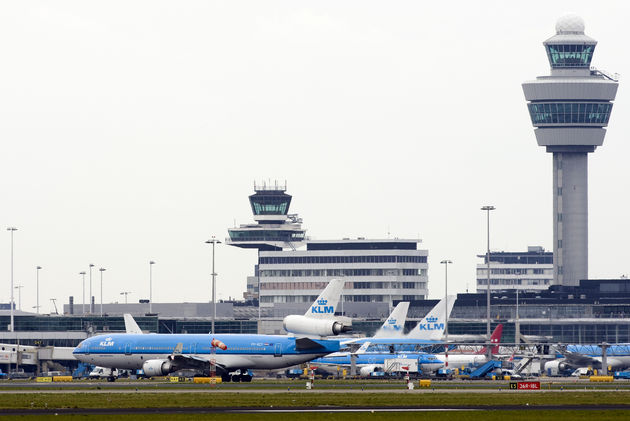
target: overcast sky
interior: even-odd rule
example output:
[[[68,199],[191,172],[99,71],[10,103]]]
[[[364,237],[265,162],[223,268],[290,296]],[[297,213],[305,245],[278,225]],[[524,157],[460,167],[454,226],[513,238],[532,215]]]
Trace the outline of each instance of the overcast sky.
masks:
[[[486,219],[480,207],[491,203],[491,249],[522,252],[530,244],[552,249],[551,155],[537,146],[520,83],[550,72],[542,42],[555,33],[556,19],[569,11],[584,17],[587,34],[599,41],[592,65],[623,75],[604,145],[589,157],[589,277],[604,278],[630,274],[628,145],[630,102],[624,76],[630,74],[627,27],[630,11],[628,1],[427,2],[411,1],[116,1],[8,1],[0,3],[0,138],[2,142],[0,236],[0,302],[8,302],[10,293],[10,234],[3,228],[15,225],[15,285],[22,285],[22,309],[30,311],[35,304],[36,265],[40,265],[40,301],[43,312],[51,312],[50,297],[66,304],[71,294],[81,304],[81,275],[91,262],[104,271],[104,302],[125,301],[119,292],[131,290],[130,301],[148,297],[149,260],[154,260],[154,302],[209,301],[211,248],[203,242],[214,235],[223,240],[232,225],[253,222],[247,198],[256,180],[286,180],[293,199],[291,211],[299,213],[311,239],[418,237],[429,252],[429,296],[443,295],[443,267],[438,261],[447,258],[455,262],[449,268],[449,292],[475,291],[475,269],[486,247]],[[256,252],[222,245],[217,247],[218,297],[241,297],[256,260]],[[95,270],[93,289],[99,303],[98,274]]]

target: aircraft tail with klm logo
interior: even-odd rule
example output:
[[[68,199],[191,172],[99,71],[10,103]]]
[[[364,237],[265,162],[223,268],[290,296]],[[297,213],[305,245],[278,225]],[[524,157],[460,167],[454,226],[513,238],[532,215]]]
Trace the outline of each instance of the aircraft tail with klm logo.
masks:
[[[326,287],[317,298],[313,304],[309,308],[305,314],[305,317],[320,319],[333,319],[338,306],[345,281],[344,279],[332,279]]]
[[[410,302],[399,302],[381,328],[374,334],[373,338],[399,338],[403,336],[404,327]]]
[[[441,300],[409,333],[405,338],[432,341],[440,341],[444,335],[447,315],[448,313],[449,317],[452,310],[456,299],[456,295],[450,295],[446,298]]]

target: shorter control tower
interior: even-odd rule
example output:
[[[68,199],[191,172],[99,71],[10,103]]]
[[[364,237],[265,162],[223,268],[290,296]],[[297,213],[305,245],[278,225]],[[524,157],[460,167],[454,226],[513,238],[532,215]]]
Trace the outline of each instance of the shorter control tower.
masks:
[[[538,145],[546,147],[546,151],[553,154],[553,218],[554,284],[569,286],[578,286],[580,280],[588,278],[588,202],[587,155],[602,145],[618,86],[617,78],[590,66],[597,41],[584,34],[584,21],[577,15],[566,15],[557,21],[556,34],[543,42],[551,68],[551,76],[541,76],[522,84]]]
[[[264,184],[260,185],[254,184],[255,194],[248,196],[256,224],[243,224],[236,228],[228,229],[229,239],[226,239],[226,244],[243,248],[252,248],[261,251],[280,251],[284,249],[296,249],[304,244],[306,230],[301,227],[302,220],[297,215],[288,213],[292,197],[286,193],[286,183],[280,186],[277,182],[273,185]]]

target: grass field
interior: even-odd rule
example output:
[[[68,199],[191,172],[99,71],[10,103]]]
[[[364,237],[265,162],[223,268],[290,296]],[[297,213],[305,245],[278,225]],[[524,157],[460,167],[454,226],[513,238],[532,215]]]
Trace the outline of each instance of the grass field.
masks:
[[[630,411],[630,392],[574,392],[570,391],[533,393],[529,392],[475,393],[444,393],[427,391],[423,393],[377,393],[373,392],[343,393],[292,392],[282,393],[236,393],[228,392],[214,393],[210,390],[206,393],[134,393],[67,393],[0,393],[0,409],[17,408],[132,408],[201,407],[213,408],[236,407],[257,407],[261,408],[280,407],[312,407],[365,406],[382,407],[401,406],[458,407],[464,408],[474,406],[509,406],[514,405],[531,406],[594,405],[612,405],[627,404]]]
[[[307,413],[273,414],[150,414],[116,415],[116,419],[122,421],[141,420],[171,420],[178,421],[217,420],[219,416],[222,421],[283,421],[290,418],[291,421],[308,421],[318,419],[328,421],[390,421],[395,417],[396,421],[418,420],[445,421],[477,421],[481,420],[490,421],[548,421],[569,420],[573,421],[604,420],[616,421],[629,419],[630,412],[624,411],[531,411],[525,412],[501,411],[468,412],[458,411],[445,413],[431,412],[393,413],[389,412],[317,414]],[[46,415],[57,420],[71,419],[112,420],[112,415],[60,415]],[[19,420],[40,420],[45,416],[26,416],[20,416]]]

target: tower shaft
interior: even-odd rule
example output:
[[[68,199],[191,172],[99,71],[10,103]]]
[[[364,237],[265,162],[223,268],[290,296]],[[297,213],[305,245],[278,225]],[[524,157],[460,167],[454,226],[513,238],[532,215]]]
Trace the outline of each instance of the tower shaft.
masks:
[[[588,191],[587,162],[588,156],[586,152],[554,152],[553,157],[553,209],[554,273],[554,279],[558,284],[565,285],[577,286],[580,279],[588,279]]]

